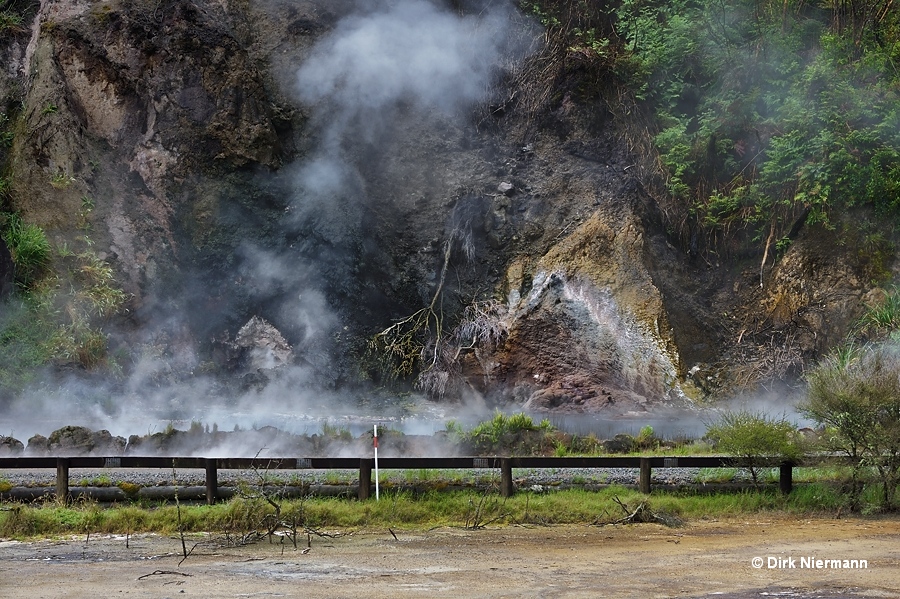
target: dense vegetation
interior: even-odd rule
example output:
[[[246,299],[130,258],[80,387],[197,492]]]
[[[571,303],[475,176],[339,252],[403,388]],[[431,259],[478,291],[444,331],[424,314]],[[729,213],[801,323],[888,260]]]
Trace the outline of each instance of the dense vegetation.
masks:
[[[615,81],[620,113],[635,105],[650,117],[646,125],[659,159],[665,193],[680,206],[669,216],[691,251],[731,248],[749,234],[768,257],[785,248],[804,223],[834,226],[837,214],[862,206],[893,223],[900,206],[900,11],[890,0],[854,0],[821,2],[754,0],[727,0],[711,3],[688,0],[626,0],[614,5],[577,0],[524,2],[549,29],[548,38],[556,41],[560,65],[557,78],[593,70],[579,90],[582,94],[598,92],[597,80]],[[884,250],[884,235],[868,225],[860,225],[872,254]]]
[[[94,199],[86,196],[81,199],[81,208],[76,216],[77,235],[70,246],[67,242],[52,244],[44,230],[32,223],[27,222],[12,208],[13,190],[11,173],[0,170],[0,238],[9,251],[14,292],[4,299],[0,316],[0,393],[16,393],[33,382],[40,368],[48,363],[73,364],[89,369],[111,363],[107,354],[107,337],[101,326],[122,307],[127,297],[116,281],[113,269],[96,251],[91,236]],[[20,116],[15,109],[8,113],[0,112],[0,162],[16,138],[16,123]],[[54,177],[47,181],[48,187],[69,184]],[[0,32],[4,21],[0,20]]]

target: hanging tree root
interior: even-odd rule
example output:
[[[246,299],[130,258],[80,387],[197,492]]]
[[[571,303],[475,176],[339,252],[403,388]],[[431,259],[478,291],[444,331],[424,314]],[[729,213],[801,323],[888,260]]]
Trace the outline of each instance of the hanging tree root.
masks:
[[[434,397],[443,397],[455,380],[459,380],[461,354],[473,350],[494,347],[507,335],[506,308],[501,302],[492,299],[480,301],[474,299],[464,309],[459,322],[453,327],[445,327],[445,319],[442,307],[442,295],[450,262],[452,237],[444,246],[444,258],[437,287],[429,304],[374,335],[369,342],[369,352],[381,363],[384,374],[391,379],[409,377],[417,371],[416,387]]]
[[[432,367],[439,359],[438,349],[444,333],[443,326],[443,313],[440,307],[440,302],[450,261],[452,243],[452,237],[444,245],[443,263],[438,284],[428,306],[420,309],[376,334],[369,342],[370,350],[382,355],[386,362],[394,361],[393,368],[386,368],[386,374],[394,378],[409,376],[414,372],[417,363],[421,361],[426,368]],[[429,356],[429,346],[434,348]]]

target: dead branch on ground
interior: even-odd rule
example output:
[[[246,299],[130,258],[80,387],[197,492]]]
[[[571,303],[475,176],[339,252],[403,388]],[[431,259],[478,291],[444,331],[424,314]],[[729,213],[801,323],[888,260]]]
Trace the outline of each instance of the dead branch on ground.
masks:
[[[174,571],[161,570],[157,570],[151,573],[143,575],[137,578],[137,580],[141,580],[152,576],[163,575],[175,575],[187,577],[191,577],[191,574]]]
[[[615,496],[613,499],[622,509],[625,515],[624,517],[607,524],[657,523],[669,527],[675,527],[684,524],[678,517],[660,512],[653,512],[647,501],[641,501],[637,507],[633,509]]]
[[[269,468],[277,468],[280,463],[271,461],[263,468],[254,466],[253,471],[257,478],[257,484],[254,490],[243,488],[239,493],[241,498],[253,501],[263,500],[273,509],[274,513],[265,514],[254,523],[255,528],[233,539],[226,531],[226,539],[230,545],[243,546],[268,538],[271,545],[274,537],[279,538],[283,553],[285,539],[290,541],[294,549],[298,549],[298,539],[301,532],[307,535],[307,548],[302,552],[306,554],[311,547],[311,539],[313,535],[322,538],[335,538],[341,535],[323,532],[309,525],[306,521],[304,503],[308,496],[301,493],[299,514],[293,514],[289,517],[283,515],[281,503],[277,500],[288,485],[285,481],[280,488],[274,491],[269,489],[273,486],[269,472]],[[265,448],[261,448],[256,455],[257,459]]]

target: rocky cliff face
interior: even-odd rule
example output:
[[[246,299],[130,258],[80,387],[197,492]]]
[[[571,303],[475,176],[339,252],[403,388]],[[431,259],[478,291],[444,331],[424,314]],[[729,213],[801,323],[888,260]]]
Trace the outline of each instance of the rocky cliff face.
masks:
[[[254,394],[271,382],[283,393],[300,384],[342,390],[378,374],[366,349],[370,336],[430,303],[451,328],[472,300],[498,299],[502,334],[483,345],[458,343],[447,400],[476,396],[525,408],[627,414],[694,402],[798,374],[805,363],[841,339],[872,295],[872,264],[867,254],[836,246],[831,232],[800,228],[789,248],[760,267],[762,256],[735,252],[720,259],[692,256],[666,228],[672,219],[642,185],[640,162],[604,101],[559,87],[536,115],[516,108],[516,74],[527,59],[543,52],[539,30],[512,8],[475,12],[469,4],[409,0],[393,5],[315,1],[252,3],[239,0],[41,0],[30,27],[1,42],[7,68],[0,86],[7,112],[17,117],[14,142],[6,155],[12,186],[9,207],[46,231],[55,249],[90,250],[111,268],[129,299],[117,314],[102,322],[112,350],[128,354],[116,392],[136,394],[150,380],[154,388],[201,376],[230,381],[247,371],[229,373],[235,337],[252,318],[264,319],[290,362],[289,384],[273,376],[253,379]],[[58,250],[55,267],[65,281],[64,256]],[[252,354],[252,340],[238,343]]]
[[[114,262],[124,287],[141,303],[162,272],[190,261],[203,243],[202,234],[190,234],[210,227],[215,211],[217,178],[253,166],[270,169],[279,166],[282,154],[278,132],[290,127],[289,110],[282,110],[234,23],[246,15],[232,13],[224,5],[166,4],[131,2],[42,2],[19,66],[19,79],[24,87],[20,131],[13,151],[12,174],[17,207],[27,219],[46,228],[57,243],[74,240],[77,214],[84,213],[83,197],[94,199],[94,211],[86,216],[94,240]]]

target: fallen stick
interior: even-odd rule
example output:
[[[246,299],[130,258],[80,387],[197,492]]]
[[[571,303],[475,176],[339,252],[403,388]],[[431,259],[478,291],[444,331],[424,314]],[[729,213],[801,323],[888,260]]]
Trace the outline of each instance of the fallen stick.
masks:
[[[145,579],[146,578],[157,575],[178,575],[188,577],[192,576],[191,574],[174,571],[157,570],[149,574],[143,575],[137,578],[137,580]]]

